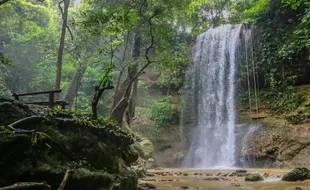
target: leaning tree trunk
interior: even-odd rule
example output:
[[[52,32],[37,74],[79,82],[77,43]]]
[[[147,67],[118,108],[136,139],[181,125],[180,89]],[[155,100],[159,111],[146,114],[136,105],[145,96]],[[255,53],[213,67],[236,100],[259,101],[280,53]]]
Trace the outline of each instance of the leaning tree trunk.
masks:
[[[67,92],[65,96],[65,101],[69,104],[66,106],[69,110],[72,106],[74,101],[74,99],[77,95],[78,89],[80,87],[83,76],[87,68],[87,66],[79,66],[76,70],[76,71],[72,79],[69,87]]]
[[[127,122],[130,123],[131,119],[135,116],[135,111],[137,99],[137,97],[138,91],[137,93],[138,87],[138,79],[135,79],[135,80],[132,87],[132,91],[130,96],[128,108],[126,112],[127,112],[127,116],[128,116]]]
[[[137,59],[139,58],[140,54],[141,39],[141,35],[140,32],[136,32],[134,38],[132,56],[134,60],[134,61],[133,65],[129,66],[127,76],[125,80],[120,86],[120,87],[115,93],[115,98],[112,111],[111,112],[110,118],[115,121],[120,125],[122,125],[124,114],[128,106],[131,93],[132,89],[132,85],[135,80],[134,77],[136,76],[138,67]]]
[[[67,24],[68,14],[68,10],[70,2],[70,0],[63,0],[64,4],[64,10],[61,9],[62,13],[63,19],[62,29],[60,41],[58,52],[57,61],[57,66],[56,79],[56,83],[55,87],[56,89],[60,89],[61,77],[62,65],[62,61],[64,49],[65,39]],[[58,93],[56,94],[55,95],[55,100],[59,100],[60,95]],[[59,3],[59,7],[61,8],[60,5]]]
[[[129,79],[128,75],[126,71],[121,71],[120,75],[119,76],[118,83],[114,94],[114,98],[113,102],[112,109],[113,110],[121,100],[126,91],[126,88],[129,84]]]
[[[95,87],[95,91],[93,97],[91,105],[92,109],[93,117],[96,118],[98,117],[97,106],[99,102],[100,98],[105,90],[113,89],[114,87],[112,85],[108,84],[104,85],[102,86],[104,87],[97,86]]]
[[[120,61],[120,72],[117,82],[117,84],[115,90],[113,103],[112,108],[113,109],[122,98],[123,94],[125,93],[126,87],[126,81],[128,84],[127,75],[125,68],[121,66],[121,64],[125,61],[127,54],[129,39],[129,31],[124,37],[126,42],[124,48],[123,54],[122,57],[122,61]]]

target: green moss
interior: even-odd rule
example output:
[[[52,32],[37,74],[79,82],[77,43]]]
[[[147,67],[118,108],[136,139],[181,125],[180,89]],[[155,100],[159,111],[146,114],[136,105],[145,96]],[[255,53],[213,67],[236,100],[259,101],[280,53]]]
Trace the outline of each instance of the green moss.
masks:
[[[135,148],[138,152],[141,157],[145,159],[150,158],[154,150],[153,143],[147,138],[143,136],[139,133],[135,133],[136,140],[134,146]]]
[[[310,170],[306,168],[297,168],[292,171],[286,174],[282,177],[282,181],[300,181],[305,180],[310,178]]]
[[[123,131],[115,121],[101,117],[95,118],[90,114],[87,114],[80,111],[75,111],[66,109],[62,109],[59,107],[55,107],[55,108],[50,111],[49,110],[48,116],[52,119],[56,117],[72,119],[77,125],[86,126],[95,126],[104,127],[108,133],[113,134],[119,134],[128,138],[133,139],[132,135]]]
[[[261,175],[257,174],[248,174],[247,176],[246,174],[245,181],[252,181],[250,182],[259,181],[263,181],[263,177]]]

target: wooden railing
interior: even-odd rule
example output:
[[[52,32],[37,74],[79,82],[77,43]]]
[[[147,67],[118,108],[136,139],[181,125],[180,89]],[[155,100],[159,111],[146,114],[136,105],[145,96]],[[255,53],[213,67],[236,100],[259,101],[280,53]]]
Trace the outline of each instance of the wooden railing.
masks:
[[[48,94],[49,96],[49,101],[31,102],[24,102],[27,104],[46,105],[47,105],[51,108],[52,108],[56,105],[60,105],[64,110],[65,107],[68,103],[64,101],[58,101],[60,100],[55,101],[54,98],[54,94],[56,93],[60,93],[61,91],[61,89],[55,89],[51,90],[37,92],[25,93],[19,94],[13,93],[13,95],[12,95],[15,99],[16,100],[20,100],[20,97],[24,96],[28,96],[44,94]]]

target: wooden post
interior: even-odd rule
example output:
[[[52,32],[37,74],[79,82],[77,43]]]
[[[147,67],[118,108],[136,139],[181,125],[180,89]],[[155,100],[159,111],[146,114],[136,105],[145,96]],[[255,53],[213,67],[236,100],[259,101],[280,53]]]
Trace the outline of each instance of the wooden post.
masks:
[[[19,96],[15,93],[12,94],[12,96],[16,99],[14,100],[19,100]]]
[[[62,109],[65,109],[66,105],[66,103],[67,102],[63,101],[60,103]]]
[[[52,109],[54,105],[54,92],[49,92],[49,107]]]
[[[16,99],[14,100],[19,100],[19,98],[23,96],[27,96],[43,94],[49,94],[49,99],[48,101],[38,102],[26,102],[26,104],[32,104],[43,105],[47,105],[51,108],[53,108],[55,104],[61,104],[61,101],[55,101],[54,95],[61,92],[61,89],[54,89],[52,90],[36,92],[26,93],[19,94],[13,93],[12,96]],[[65,105],[61,105],[62,107]]]

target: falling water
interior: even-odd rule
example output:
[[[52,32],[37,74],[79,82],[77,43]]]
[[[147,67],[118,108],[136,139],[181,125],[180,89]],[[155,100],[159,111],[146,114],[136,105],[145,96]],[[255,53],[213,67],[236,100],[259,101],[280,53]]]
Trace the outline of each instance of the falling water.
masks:
[[[185,167],[201,168],[228,167],[233,167],[235,162],[235,86],[236,60],[241,39],[240,38],[242,25],[224,25],[217,28],[209,30],[198,36],[195,49],[194,60],[195,64],[189,70],[186,77],[187,87],[195,88],[191,91],[196,94],[191,96],[196,98],[196,104],[197,118],[196,127],[191,140],[191,146],[186,155],[183,165]]]
[[[246,157],[249,146],[248,148],[248,142],[250,139],[251,135],[253,135],[261,126],[257,124],[253,124],[249,126],[248,125],[244,138],[242,140],[242,148],[240,154],[240,161],[243,167],[247,168],[251,167],[250,166],[248,162],[249,158]]]

